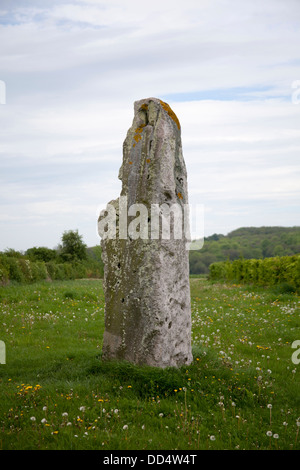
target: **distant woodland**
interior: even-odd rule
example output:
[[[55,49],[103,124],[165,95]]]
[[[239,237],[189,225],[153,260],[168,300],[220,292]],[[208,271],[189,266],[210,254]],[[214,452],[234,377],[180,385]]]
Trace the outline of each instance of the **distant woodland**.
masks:
[[[300,254],[300,226],[295,227],[248,227],[240,228],[231,232],[227,235],[218,234],[214,234],[204,239],[204,244],[201,250],[197,251],[190,251],[190,274],[207,274],[209,271],[209,265],[215,262],[228,260],[232,261],[239,258],[250,259],[260,259],[278,256],[286,256]]]

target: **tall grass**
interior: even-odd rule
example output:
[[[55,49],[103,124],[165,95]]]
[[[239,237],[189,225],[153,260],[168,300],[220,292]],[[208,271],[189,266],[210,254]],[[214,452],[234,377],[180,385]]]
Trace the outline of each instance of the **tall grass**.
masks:
[[[292,362],[292,342],[300,338],[299,325],[299,296],[290,293],[280,294],[260,288],[249,288],[238,285],[211,284],[203,279],[191,279],[193,355],[194,359],[190,367],[162,369],[136,366],[125,362],[102,362],[101,357],[102,337],[104,329],[104,299],[101,280],[43,282],[27,285],[12,285],[0,288],[0,338],[6,344],[6,364],[0,364],[0,449],[138,449],[157,450],[168,449],[299,449],[298,435],[300,420],[299,393],[299,367]]]

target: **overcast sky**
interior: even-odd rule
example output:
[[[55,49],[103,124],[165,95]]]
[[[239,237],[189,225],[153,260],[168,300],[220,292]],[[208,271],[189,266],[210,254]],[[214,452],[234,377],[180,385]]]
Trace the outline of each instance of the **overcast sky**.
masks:
[[[60,242],[63,231],[78,229],[88,247],[99,244],[96,224],[99,211],[111,200],[119,196],[121,187],[118,175],[122,160],[122,145],[133,118],[133,102],[142,98],[156,97],[168,102],[181,121],[183,150],[188,172],[189,198],[191,205],[204,204],[204,234],[226,233],[242,226],[300,226],[300,0],[153,0],[146,2],[131,0],[80,0],[71,2],[67,0],[0,0],[0,251],[10,247],[21,251],[34,246],[54,247]]]

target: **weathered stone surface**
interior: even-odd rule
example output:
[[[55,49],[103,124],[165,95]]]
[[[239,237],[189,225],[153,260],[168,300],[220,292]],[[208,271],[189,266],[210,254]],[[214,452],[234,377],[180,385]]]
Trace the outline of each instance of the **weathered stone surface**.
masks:
[[[134,103],[134,118],[123,145],[123,161],[119,174],[122,184],[121,198],[109,203],[115,208],[118,218],[122,209],[119,203],[127,197],[127,210],[135,203],[143,204],[148,211],[146,230],[148,239],[124,237],[124,230],[118,221],[115,239],[101,239],[104,266],[105,314],[105,329],[103,341],[103,359],[115,359],[161,367],[178,366],[192,362],[191,343],[191,318],[188,253],[184,233],[180,239],[161,239],[161,229],[159,239],[151,238],[151,224],[155,215],[155,210],[165,203],[171,206],[175,203],[182,209],[188,202],[186,169],[182,153],[180,124],[175,114],[167,104],[155,98],[148,98]],[[133,214],[127,221],[137,220],[137,214]],[[119,238],[121,230],[124,239]]]

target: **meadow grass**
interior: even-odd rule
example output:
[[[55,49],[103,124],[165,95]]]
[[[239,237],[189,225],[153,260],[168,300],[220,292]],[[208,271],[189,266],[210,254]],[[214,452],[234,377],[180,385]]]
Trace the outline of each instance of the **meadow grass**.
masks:
[[[6,364],[0,364],[0,449],[80,449],[127,450],[266,449],[299,449],[300,408],[299,403],[299,368],[292,360],[292,342],[300,339],[299,322],[299,297],[293,293],[286,294],[260,288],[211,283],[203,278],[192,278],[191,282],[193,363],[187,367],[162,369],[136,366],[125,362],[102,362],[101,357],[102,337],[104,329],[104,298],[101,280],[89,280],[42,282],[30,285],[12,285],[0,288],[0,339],[6,344]]]

